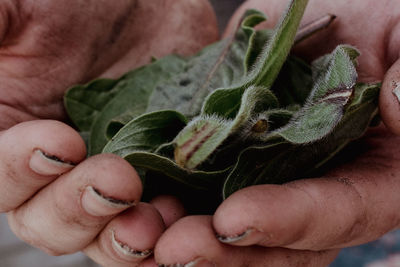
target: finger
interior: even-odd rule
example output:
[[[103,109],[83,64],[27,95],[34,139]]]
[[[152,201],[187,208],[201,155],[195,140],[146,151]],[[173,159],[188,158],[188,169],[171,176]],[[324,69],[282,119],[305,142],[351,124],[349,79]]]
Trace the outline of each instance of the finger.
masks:
[[[160,213],[164,221],[165,225],[167,228],[179,219],[185,216],[186,213],[183,205],[181,201],[177,198],[173,196],[163,195],[156,197],[149,202],[160,212]]]
[[[132,166],[121,158],[111,154],[102,154],[90,158],[81,163],[68,173],[60,177],[55,181],[43,189],[30,200],[15,210],[8,213],[10,227],[21,239],[53,255],[67,254],[78,251],[87,246],[111,219],[118,213],[130,207],[141,198],[142,186],[139,178]]]
[[[85,145],[79,134],[70,127],[60,122],[43,120],[22,123],[2,132],[0,136],[0,212],[9,211],[21,205],[36,192],[62,174],[72,169],[74,165],[84,159],[86,152]]]
[[[255,266],[314,266],[326,267],[335,257],[338,251],[310,252],[312,251],[298,251],[276,248],[266,248],[254,246],[246,247],[240,247],[230,246],[222,243],[217,240],[211,224],[211,217],[207,216],[193,216],[183,218],[169,228],[162,236],[156,245],[155,254],[156,262],[161,266]]]
[[[283,186],[275,185],[263,185],[251,187],[235,193],[218,208],[214,216],[214,226],[222,242],[238,245],[248,245],[257,244],[265,246],[276,246],[299,249],[319,250],[349,246],[360,244],[377,239],[385,233],[399,226],[400,218],[398,211],[400,207],[400,196],[397,191],[400,186],[400,138],[392,135],[382,129],[373,130],[368,140],[367,152],[353,161],[329,173],[327,178],[301,180]]]
[[[400,135],[400,60],[398,60],[389,70],[386,74],[383,82],[380,94],[379,102],[380,112],[382,119],[387,127],[394,133]]]
[[[134,266],[148,259],[146,265],[155,260],[147,258],[152,255],[154,246],[164,230],[165,226],[161,215],[153,205],[145,203],[140,203],[137,207],[131,208],[115,218],[108,224],[95,241],[88,246],[84,251],[87,255],[102,266],[122,267],[127,266]]]

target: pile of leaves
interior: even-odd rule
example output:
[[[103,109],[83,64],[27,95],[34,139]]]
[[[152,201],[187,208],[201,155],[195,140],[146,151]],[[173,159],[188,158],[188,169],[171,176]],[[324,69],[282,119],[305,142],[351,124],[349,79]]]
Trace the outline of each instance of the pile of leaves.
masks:
[[[129,72],[118,79],[98,79],[87,84],[73,87],[65,94],[65,106],[70,117],[87,141],[89,154],[114,153],[124,158],[137,169],[145,185],[145,196],[149,197],[161,193],[171,193],[192,199],[209,207],[217,205],[220,201],[239,189],[252,185],[270,183],[282,183],[310,175],[321,167],[350,142],[362,136],[377,114],[377,101],[380,84],[357,84],[356,58],[360,55],[355,48],[341,44],[331,53],[316,60],[310,65],[289,53],[295,43],[299,25],[308,1],[304,0],[293,0],[274,30],[254,30],[255,26],[266,19],[265,15],[255,10],[247,10],[236,33],[232,38],[220,41],[205,48],[197,54],[188,58],[172,55],[154,61],[150,64]]]

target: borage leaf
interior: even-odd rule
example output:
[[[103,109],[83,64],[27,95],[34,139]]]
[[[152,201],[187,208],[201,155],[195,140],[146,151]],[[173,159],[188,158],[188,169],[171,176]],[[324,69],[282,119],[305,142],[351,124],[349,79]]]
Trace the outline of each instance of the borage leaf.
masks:
[[[159,85],[151,96],[149,107],[147,112],[163,109],[173,109],[181,113],[190,118],[199,114],[204,101],[208,94],[216,88],[229,86],[233,83],[237,82],[242,79],[247,71],[246,58],[252,48],[255,32],[252,28],[257,24],[265,20],[265,16],[258,11],[252,10],[248,10],[242,20],[241,25],[234,37],[223,40],[205,48],[198,54],[188,59],[183,72],[179,73],[166,82]]]
[[[248,186],[259,184],[280,184],[310,175],[335,155],[345,146],[350,142],[362,136],[377,113],[377,102],[380,85],[378,84],[369,85],[365,84],[357,84],[354,89],[354,95],[350,103],[346,108],[343,118],[336,126],[334,130],[322,139],[312,143],[302,144],[292,144],[282,139],[275,139],[274,143],[261,146],[254,146],[246,148],[242,151],[234,168],[226,180],[223,191],[225,199],[234,192]]]
[[[270,89],[279,73],[291,49],[295,39],[296,33],[307,4],[309,0],[299,0],[295,1],[291,1],[287,11],[278,24],[270,40],[264,48],[255,64],[249,74],[237,84],[229,88],[222,88],[217,90],[207,97],[206,101],[203,106],[202,111],[203,115],[215,115],[224,118],[234,118],[240,107],[240,100],[246,88],[252,85],[265,87]]]
[[[303,108],[296,113],[291,121],[284,127],[268,135],[263,141],[268,141],[268,138],[273,138],[279,136],[292,143],[301,144],[312,142],[321,139],[331,132],[341,119],[343,115],[344,108],[352,95],[354,86],[357,78],[357,73],[355,69],[353,55],[357,54],[355,49],[345,46],[338,46],[332,54],[328,57],[327,68],[316,76],[319,78],[315,81],[315,85],[310,95]]]
[[[159,83],[168,79],[176,73],[183,70],[185,60],[177,56],[168,56],[144,67],[138,69],[128,77],[121,79],[116,86],[120,88],[118,93],[105,105],[100,113],[96,117],[91,128],[91,132],[89,146],[89,155],[100,153],[109,140],[110,131],[108,131],[108,127],[115,118],[123,116],[126,118],[130,117],[132,119],[144,113],[147,109],[150,96],[154,89]],[[114,129],[115,132],[119,129]]]
[[[282,108],[297,108],[304,105],[313,87],[312,71],[310,65],[306,63],[302,60],[292,55],[288,57],[271,89],[277,97]]]
[[[255,65],[253,70],[241,81],[238,87],[231,89],[220,89],[211,94],[207,99],[202,110],[202,116],[196,119],[194,123],[189,124],[176,139],[175,161],[186,168],[193,169],[206,160],[230,135],[234,134],[246,123],[251,119],[250,114],[254,113],[258,106],[263,106],[265,110],[272,108],[276,108],[279,104],[269,89],[270,89],[274,82],[292,47],[298,27],[308,1],[306,0],[299,0],[297,1],[292,1],[285,15],[276,28],[271,40],[267,44],[259,59]],[[275,99],[276,103],[272,105],[270,99]]]
[[[241,100],[240,110],[234,120],[227,120],[214,116],[200,116],[192,121],[184,130],[182,130],[175,140],[176,147],[175,150],[175,161],[181,166],[189,169],[193,169],[203,162],[230,136],[236,133],[246,127],[248,122],[259,113],[266,110],[277,108],[279,104],[274,94],[268,89],[260,87],[250,87],[244,94]]]
[[[113,98],[118,92],[120,88],[115,86],[118,82],[118,80],[108,79],[97,79],[85,85],[77,85],[68,90],[64,97],[64,105],[70,118],[80,131],[85,132],[89,131],[94,120],[98,114],[103,108],[105,104]]]
[[[216,187],[221,187],[224,180],[228,174],[231,168],[227,168],[219,171],[191,171],[178,166],[172,159],[151,153],[138,151],[128,154],[123,158],[134,166],[142,168],[162,174],[163,176],[171,178],[192,188],[197,188],[197,189],[214,191]]]
[[[172,141],[179,132],[186,124],[186,118],[178,112],[172,111],[160,111],[158,112],[148,113],[135,118],[122,128],[103,149],[103,153],[113,153],[123,157],[137,151],[142,151],[153,152],[161,145]]]

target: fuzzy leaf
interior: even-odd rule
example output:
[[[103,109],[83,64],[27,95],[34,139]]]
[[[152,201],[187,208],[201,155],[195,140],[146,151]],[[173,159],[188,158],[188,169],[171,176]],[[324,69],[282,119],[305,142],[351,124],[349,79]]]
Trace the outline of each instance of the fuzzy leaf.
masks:
[[[260,87],[251,87],[243,95],[239,112],[234,120],[226,120],[217,117],[201,116],[193,120],[177,137],[175,141],[176,146],[175,151],[175,160],[178,165],[189,169],[193,169],[206,160],[229,136],[235,134],[247,125],[253,116],[258,113],[265,110],[277,108],[279,103],[270,90]]]
[[[172,160],[166,157],[161,156],[153,153],[143,152],[133,152],[129,154],[124,156],[124,159],[134,166],[162,174],[188,186],[204,190],[205,189],[214,191],[213,188],[222,186],[223,181],[229,172],[230,168],[227,168],[223,170],[217,171],[208,172],[204,171],[190,171],[179,166]]]
[[[86,85],[78,85],[68,90],[64,97],[64,104],[70,118],[78,128],[81,131],[88,132],[95,118],[109,100],[113,98],[120,88],[115,86],[118,82],[118,80],[106,79],[99,79],[91,82]]]
[[[217,90],[209,96],[207,98],[203,106],[202,111],[203,115],[214,115],[225,118],[233,118],[238,111],[240,104],[240,99],[247,87],[251,85],[265,87],[270,89],[279,73],[291,49],[295,39],[296,33],[307,4],[309,0],[298,0],[291,1],[287,10],[281,20],[278,24],[270,40],[265,47],[249,74],[237,84],[229,88],[222,88]]]
[[[103,153],[113,153],[123,157],[135,151],[142,151],[153,152],[161,145],[169,142],[174,139],[179,132],[186,124],[186,118],[182,115],[174,111],[158,111],[160,112],[147,113],[132,120],[119,131],[103,149]]]
[[[247,70],[245,59],[249,49],[251,49],[255,32],[252,27],[264,20],[265,16],[260,12],[253,10],[248,10],[242,20],[241,26],[233,38],[224,40],[205,48],[198,54],[188,59],[183,72],[180,72],[167,82],[159,85],[151,96],[149,105],[147,112],[163,109],[173,109],[183,114],[188,117],[193,117],[199,114],[204,101],[208,94],[216,88],[229,86],[233,83],[237,82],[242,79]]]
[[[345,114],[342,120],[328,136],[321,140],[318,140],[313,143],[298,145],[289,143],[282,139],[275,139],[274,143],[261,146],[257,146],[249,147],[242,151],[234,168],[226,180],[223,191],[225,198],[234,192],[248,186],[267,183],[278,184],[301,178],[323,165],[351,141],[361,137],[365,132],[371,121],[377,113],[377,102],[380,84],[366,85],[368,84],[359,84],[355,86],[355,91],[353,99],[346,109]]]
[[[312,71],[310,65],[306,63],[302,60],[298,58],[293,56],[289,56],[287,60],[283,66],[279,75],[273,85],[271,90],[274,92],[279,100],[280,106],[286,108],[294,105],[301,106],[305,103],[311,91],[313,86]]]
[[[343,115],[343,111],[345,106],[348,102],[353,92],[353,87],[356,83],[357,75],[353,61],[350,55],[356,54],[353,50],[346,46],[338,46],[335,50],[329,57],[330,59],[327,68],[319,75],[313,90],[303,108],[296,113],[291,121],[284,127],[270,134],[265,140],[271,137],[279,136],[292,143],[301,144],[312,142],[321,139],[331,132],[341,119]]]
[[[177,72],[182,71],[185,62],[182,58],[175,56],[168,56],[137,70],[130,76],[120,80],[117,86],[120,87],[119,92],[105,105],[100,113],[96,117],[90,130],[91,132],[89,140],[89,155],[100,153],[109,140],[107,133],[110,123],[116,118],[120,117],[122,113],[126,120],[126,117],[134,118],[144,113],[147,109],[150,95],[159,83],[168,79]],[[112,129],[114,133],[117,129]]]

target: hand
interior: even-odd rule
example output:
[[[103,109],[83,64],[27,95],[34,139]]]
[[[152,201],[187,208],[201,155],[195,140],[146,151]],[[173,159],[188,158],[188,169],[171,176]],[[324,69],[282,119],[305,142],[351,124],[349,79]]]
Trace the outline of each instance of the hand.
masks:
[[[143,187],[136,172],[128,163],[113,155],[100,155],[85,160],[85,146],[79,135],[71,127],[53,120],[62,120],[66,117],[63,109],[62,98],[66,89],[76,83],[81,83],[98,76],[115,77],[133,67],[149,62],[152,56],[159,57],[171,53],[191,54],[205,45],[217,39],[216,17],[207,1],[166,0],[110,1],[97,0],[81,1],[54,1],[48,0],[26,1],[0,1],[0,115],[0,181],[0,212],[7,212],[11,228],[21,239],[54,255],[65,254],[83,250],[96,261],[105,266],[131,266],[141,263],[154,266],[154,261],[149,255],[157,239],[168,225],[183,215],[183,208],[174,198],[159,197],[150,204],[139,203]]]
[[[327,266],[335,257],[340,248],[361,244],[378,238],[387,232],[400,226],[400,216],[398,211],[400,207],[399,181],[400,169],[400,138],[393,135],[383,127],[372,129],[364,139],[358,143],[356,150],[363,152],[355,158],[346,159],[346,163],[327,173],[319,179],[306,179],[282,185],[262,185],[246,188],[234,194],[221,204],[214,216],[188,217],[181,219],[164,233],[157,244],[155,252],[156,261],[168,266],[177,263],[197,262],[201,266]],[[303,22],[310,22],[328,13],[337,15],[336,21],[326,30],[298,45],[295,50],[296,53],[310,60],[330,51],[340,43],[346,43],[357,47],[361,52],[358,69],[361,81],[375,81],[384,80],[380,102],[382,115],[387,126],[394,132],[400,133],[399,121],[399,101],[391,92],[400,82],[400,65],[398,48],[400,47],[400,6],[392,1],[382,1],[362,0],[349,2],[344,0],[336,1],[310,0]],[[232,20],[226,34],[230,34],[244,10],[248,8],[262,9],[270,18],[266,26],[271,26],[276,22],[286,5],[287,1],[273,0],[248,0],[238,11]]]

